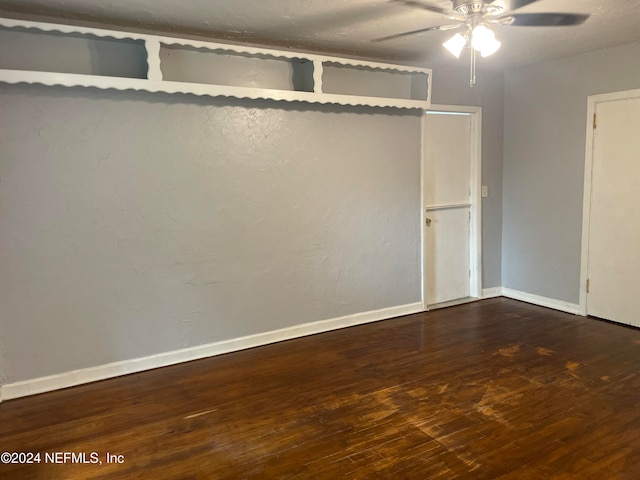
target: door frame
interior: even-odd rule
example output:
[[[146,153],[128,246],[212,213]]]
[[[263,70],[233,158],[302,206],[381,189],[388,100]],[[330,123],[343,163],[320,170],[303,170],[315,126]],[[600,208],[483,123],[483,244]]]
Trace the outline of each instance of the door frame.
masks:
[[[589,256],[589,247],[590,225],[593,161],[593,155],[595,135],[594,123],[598,104],[631,99],[640,97],[640,89],[629,90],[595,95],[588,96],[587,101],[587,111],[585,157],[584,183],[583,188],[583,210],[581,256],[578,315],[588,316],[587,295],[587,288]]]
[[[470,229],[470,297],[475,298],[482,298],[482,254],[481,231],[481,171],[482,145],[481,141],[482,129],[482,107],[476,106],[467,106],[432,104],[429,109],[425,110],[421,118],[421,142],[420,205],[421,213],[420,217],[421,227],[421,284],[423,309],[427,312],[426,293],[427,289],[426,272],[426,249],[425,226],[426,218],[424,185],[425,181],[425,156],[426,152],[425,137],[425,116],[430,113],[457,114],[471,114],[471,154],[470,177],[470,210],[471,214]]]

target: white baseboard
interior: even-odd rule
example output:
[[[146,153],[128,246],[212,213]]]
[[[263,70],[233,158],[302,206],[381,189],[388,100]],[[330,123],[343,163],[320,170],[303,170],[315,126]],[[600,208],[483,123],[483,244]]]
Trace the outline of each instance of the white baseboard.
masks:
[[[498,297],[502,296],[502,287],[494,287],[490,288],[484,289],[482,291],[482,298],[485,299]]]
[[[383,309],[298,325],[281,329],[218,342],[158,354],[140,358],[116,362],[8,384],[0,387],[0,401],[12,399],[79,385],[138,372],[218,355],[300,337],[329,331],[361,324],[369,323],[424,311],[424,305],[420,302],[411,304]]]
[[[532,294],[508,288],[502,287],[502,296],[553,309],[573,314],[579,314],[580,309],[579,305],[559,300]]]
[[[504,287],[492,287],[494,288],[483,289],[482,294],[483,299],[493,298],[502,296],[521,301],[573,314],[579,314],[580,309],[578,304],[575,304],[559,300],[528,293]]]

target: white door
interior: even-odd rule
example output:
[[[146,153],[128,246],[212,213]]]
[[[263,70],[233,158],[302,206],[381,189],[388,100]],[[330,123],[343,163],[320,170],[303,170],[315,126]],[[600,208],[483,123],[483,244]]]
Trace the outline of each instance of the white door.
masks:
[[[477,153],[478,141],[475,137],[479,132],[475,125],[478,113],[440,112],[428,111],[425,118],[423,135],[424,147],[423,191],[425,220],[424,231],[424,295],[427,306],[460,301],[479,295],[471,285],[474,280],[476,245],[474,215],[476,211],[474,203],[475,179],[478,175],[478,169],[474,157]]]
[[[636,98],[599,102],[595,108],[597,122],[593,132],[593,141],[588,251],[588,271],[587,314],[622,323],[640,326],[640,281],[638,277],[640,270],[640,91]]]

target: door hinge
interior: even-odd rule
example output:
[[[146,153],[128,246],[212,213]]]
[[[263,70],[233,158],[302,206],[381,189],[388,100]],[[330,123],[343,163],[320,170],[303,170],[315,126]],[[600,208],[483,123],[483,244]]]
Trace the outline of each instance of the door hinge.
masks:
[[[595,130],[597,127],[597,115],[598,114],[594,113],[593,118],[593,129]]]
[[[590,291],[590,279],[587,279],[586,282],[586,292],[589,293]]]

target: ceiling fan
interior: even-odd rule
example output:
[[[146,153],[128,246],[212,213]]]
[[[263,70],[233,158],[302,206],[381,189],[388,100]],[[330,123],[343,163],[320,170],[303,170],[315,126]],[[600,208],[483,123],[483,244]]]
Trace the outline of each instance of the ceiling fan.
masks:
[[[561,13],[511,13],[516,10],[539,0],[451,0],[452,6],[451,10],[413,0],[390,0],[393,2],[445,15],[452,23],[429,27],[400,33],[376,39],[375,41],[386,41],[402,37],[430,31],[461,30],[446,41],[442,45],[458,59],[464,47],[468,45],[471,53],[471,71],[470,86],[474,86],[476,82],[476,56],[478,52],[483,58],[494,54],[501,46],[501,42],[497,40],[494,33],[489,27],[493,25],[537,27],[544,26],[564,26],[579,25],[585,22],[589,15],[583,14]]]

